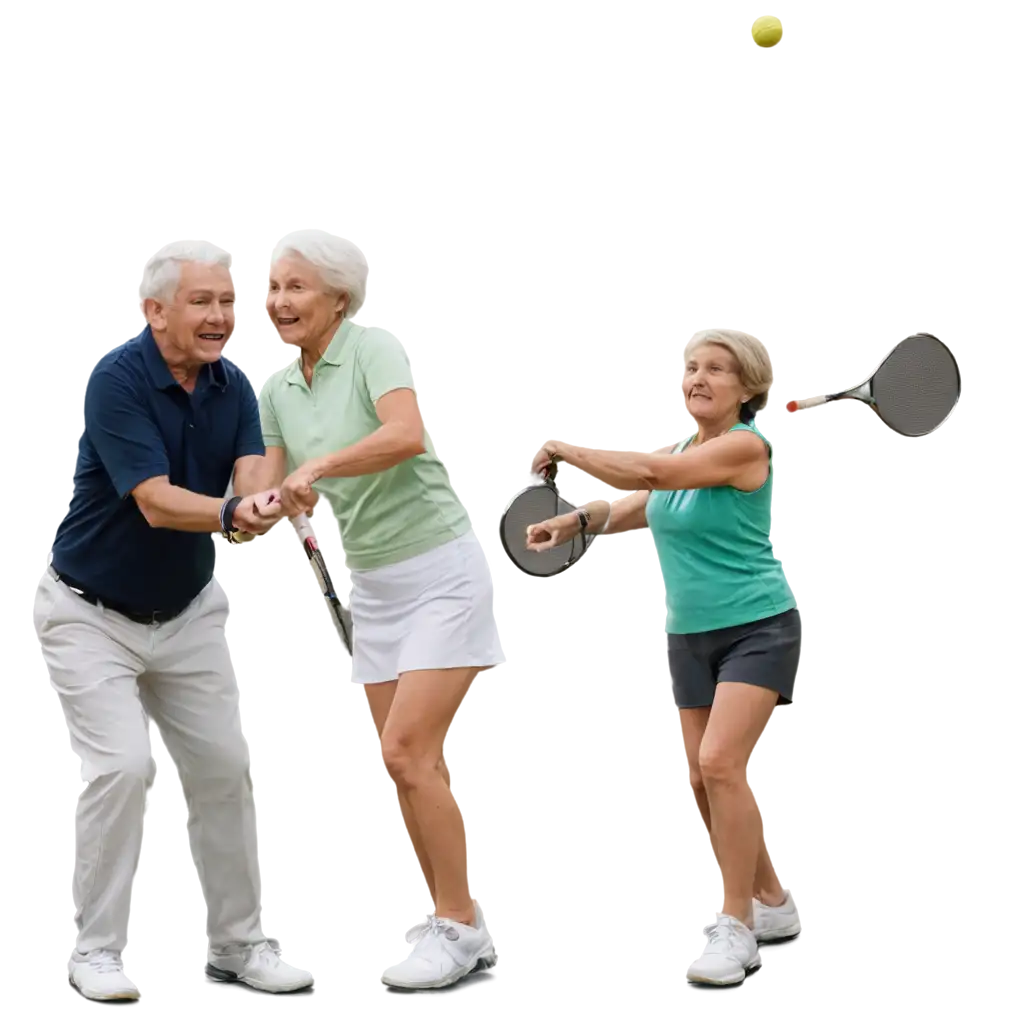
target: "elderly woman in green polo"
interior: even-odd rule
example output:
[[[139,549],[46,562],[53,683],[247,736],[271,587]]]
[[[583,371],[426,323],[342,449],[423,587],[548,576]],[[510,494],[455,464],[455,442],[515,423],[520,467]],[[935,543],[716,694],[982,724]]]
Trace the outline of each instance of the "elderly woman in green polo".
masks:
[[[477,674],[504,661],[493,611],[492,583],[485,555],[422,422],[409,362],[401,342],[386,331],[352,321],[364,301],[368,268],[363,254],[350,242],[318,230],[292,233],[280,241],[272,253],[267,310],[284,343],[298,348],[297,358],[267,381],[259,400],[270,486],[279,485],[280,500],[289,516],[311,510],[320,494],[327,498],[338,521],[352,583],[353,681],[364,686],[387,770],[396,785],[402,814],[434,904],[432,913],[406,936],[415,946],[407,959],[384,972],[382,982],[395,988],[440,988],[496,963],[496,953],[480,908],[468,889],[464,824],[451,790],[442,747],[451,722]]]

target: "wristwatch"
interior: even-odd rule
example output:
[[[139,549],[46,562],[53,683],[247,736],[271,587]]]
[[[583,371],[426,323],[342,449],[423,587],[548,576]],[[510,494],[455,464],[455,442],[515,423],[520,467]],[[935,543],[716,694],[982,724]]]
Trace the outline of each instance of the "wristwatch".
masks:
[[[229,543],[237,543],[240,539],[235,535],[240,532],[235,529],[233,525],[233,517],[236,510],[242,499],[240,496],[234,496],[225,500],[220,511],[220,517],[221,533]]]

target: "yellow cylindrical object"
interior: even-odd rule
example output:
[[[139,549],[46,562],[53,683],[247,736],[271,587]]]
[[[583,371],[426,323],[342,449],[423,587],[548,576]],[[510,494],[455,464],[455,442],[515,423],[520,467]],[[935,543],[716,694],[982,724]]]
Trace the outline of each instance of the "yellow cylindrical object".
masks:
[[[786,8],[762,7],[760,14],[743,27],[743,37],[766,56],[1024,56],[1024,9],[1011,7],[794,7]]]

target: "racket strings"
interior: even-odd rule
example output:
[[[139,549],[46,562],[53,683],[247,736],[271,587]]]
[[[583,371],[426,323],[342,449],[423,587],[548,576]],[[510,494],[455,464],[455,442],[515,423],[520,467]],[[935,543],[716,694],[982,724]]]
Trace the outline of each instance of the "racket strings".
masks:
[[[527,527],[573,511],[574,507],[562,498],[552,486],[545,484],[528,488],[513,500],[504,514],[501,525],[501,540],[508,556],[520,569],[531,575],[550,576],[562,571],[578,561],[593,539],[592,535],[580,534],[563,543],[541,552],[527,550]]]
[[[878,414],[891,428],[905,435],[920,436],[936,428],[949,414],[959,398],[960,382],[957,364],[944,344],[929,335],[919,335],[908,339],[896,348],[878,370],[872,382],[872,392]]]

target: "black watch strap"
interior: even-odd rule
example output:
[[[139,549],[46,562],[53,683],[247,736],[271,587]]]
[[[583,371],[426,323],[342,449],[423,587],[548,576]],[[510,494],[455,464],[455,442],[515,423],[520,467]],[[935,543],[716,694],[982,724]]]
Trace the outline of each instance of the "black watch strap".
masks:
[[[234,531],[233,518],[235,512],[242,499],[240,496],[234,496],[223,503],[220,513],[220,519],[221,531],[224,537],[230,542],[235,542],[232,535]]]

